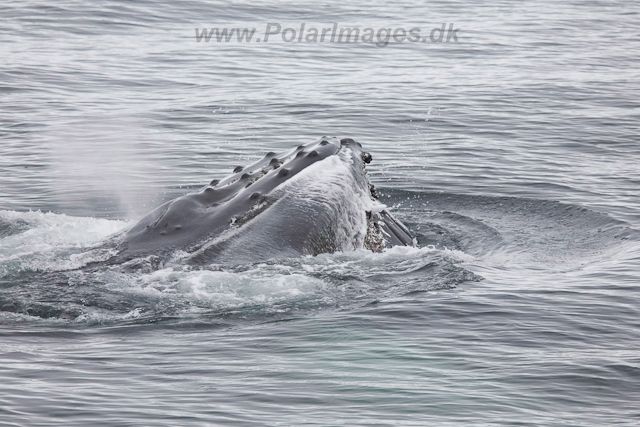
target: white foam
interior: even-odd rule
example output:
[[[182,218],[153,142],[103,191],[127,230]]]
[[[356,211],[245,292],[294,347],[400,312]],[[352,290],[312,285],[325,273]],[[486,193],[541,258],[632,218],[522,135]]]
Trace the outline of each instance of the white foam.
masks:
[[[160,270],[147,274],[124,274],[110,273],[108,280],[108,287],[115,291],[133,294],[153,299],[185,302],[191,308],[211,310],[228,310],[246,307],[259,306],[268,311],[282,310],[279,305],[303,300],[314,299],[326,285],[322,280],[299,273],[294,273],[264,265],[260,265],[250,270],[241,272],[201,270],[173,267]]]
[[[24,231],[9,235],[0,239],[0,274],[4,274],[10,270],[56,270],[78,268],[89,262],[105,259],[112,254],[106,250],[97,249],[86,251],[110,236],[129,226],[129,222],[112,220],[70,216],[48,212],[32,211],[28,212],[0,211],[0,220],[26,228]]]
[[[322,254],[315,257],[304,257],[302,267],[308,272],[337,272],[351,275],[356,274],[362,277],[381,274],[394,275],[400,273],[411,273],[438,259],[454,263],[472,263],[475,258],[461,251],[437,249],[433,247],[420,247],[396,246],[379,253],[375,253],[365,249],[331,254]]]
[[[212,269],[199,269],[183,266],[174,266],[147,273],[126,273],[113,270],[103,273],[101,279],[112,292],[130,294],[160,304],[183,305],[184,314],[205,311],[217,311],[256,310],[263,313],[278,313],[297,308],[310,307],[333,306],[344,291],[341,285],[333,281],[336,276],[358,277],[364,279],[372,276],[405,274],[414,272],[428,265],[445,260],[459,262],[460,258],[467,258],[456,251],[446,251],[430,248],[396,247],[381,253],[375,253],[365,250],[360,250],[285,260],[281,264],[265,263],[240,267],[236,270],[223,270],[221,266],[211,266]],[[140,311],[127,313],[127,319],[143,315]]]

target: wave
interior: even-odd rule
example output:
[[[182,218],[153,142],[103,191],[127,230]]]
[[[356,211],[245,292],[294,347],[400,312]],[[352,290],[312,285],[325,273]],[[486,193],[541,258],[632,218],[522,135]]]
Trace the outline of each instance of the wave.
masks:
[[[227,324],[270,321],[308,315],[323,310],[347,309],[415,292],[454,288],[464,282],[481,280],[473,271],[479,266],[503,266],[545,269],[575,269],[587,263],[605,259],[625,241],[637,241],[637,231],[605,214],[581,207],[545,200],[383,190],[383,199],[416,234],[420,248],[396,247],[379,254],[361,250],[237,265],[212,264],[198,267],[163,263],[153,256],[137,259],[120,266],[99,264],[113,254],[98,246],[102,241],[130,226],[131,222],[69,216],[51,213],[0,211],[0,323],[9,323],[38,321],[104,325],[160,322]]]

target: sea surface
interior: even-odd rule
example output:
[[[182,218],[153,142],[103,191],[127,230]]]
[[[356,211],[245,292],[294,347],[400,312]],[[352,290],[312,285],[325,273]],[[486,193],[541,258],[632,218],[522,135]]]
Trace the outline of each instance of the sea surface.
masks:
[[[632,426],[640,423],[640,3],[635,1],[489,1],[485,2],[345,1],[21,1],[3,0],[0,9],[0,426]],[[195,190],[270,151],[287,150],[325,135],[355,138],[374,156],[368,170],[384,204],[415,233],[419,248],[396,248],[380,254],[358,251],[234,266],[214,265],[202,267],[141,265],[139,269],[82,269],[102,256],[98,245],[164,201]],[[264,28],[270,22],[293,28],[306,27],[421,28],[423,36],[444,24],[456,27],[458,42],[331,43],[284,42],[277,36],[267,43],[196,41],[196,28]]]

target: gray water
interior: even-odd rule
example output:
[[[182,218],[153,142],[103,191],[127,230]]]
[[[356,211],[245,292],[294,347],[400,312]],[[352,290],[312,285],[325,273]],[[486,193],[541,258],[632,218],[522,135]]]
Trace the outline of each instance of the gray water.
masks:
[[[0,426],[234,425],[556,425],[599,426],[640,424],[640,217],[639,210],[640,4],[631,1],[440,2],[234,2],[4,1],[0,7],[0,371]],[[237,266],[184,267],[82,270],[82,266],[103,256],[94,247],[163,201],[194,190],[269,151],[286,150],[324,135],[355,138],[374,156],[369,172],[385,203],[415,233],[421,248],[396,248],[380,255],[361,251]],[[457,43],[390,43],[386,48],[364,43],[197,43],[194,28],[264,26],[271,22],[293,27],[306,23],[382,28],[421,27],[424,33],[447,22],[459,29]]]

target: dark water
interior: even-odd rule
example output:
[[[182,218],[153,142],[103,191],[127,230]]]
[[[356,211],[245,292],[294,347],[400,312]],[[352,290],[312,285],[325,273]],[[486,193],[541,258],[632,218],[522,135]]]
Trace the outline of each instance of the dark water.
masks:
[[[0,4],[0,369],[0,425],[466,425],[638,425],[640,421],[640,242],[639,235],[640,5],[635,2],[428,2],[258,2],[13,2]],[[361,251],[253,265],[155,268],[142,261],[138,269],[106,268],[86,272],[77,268],[108,256],[92,246],[129,225],[158,203],[197,188],[268,151],[285,150],[325,134],[356,138],[374,155],[369,173],[389,206],[416,233],[421,249],[397,248],[380,255]],[[444,22],[460,27],[458,43],[392,43],[383,49],[371,44],[303,43],[196,43],[193,28],[263,26],[270,21],[298,27],[300,22],[365,27],[437,28]]]

